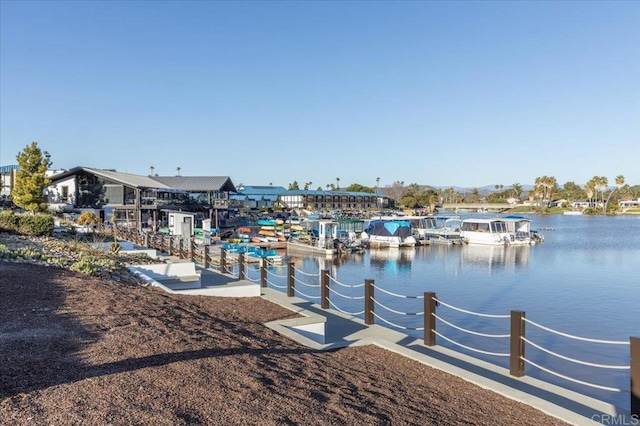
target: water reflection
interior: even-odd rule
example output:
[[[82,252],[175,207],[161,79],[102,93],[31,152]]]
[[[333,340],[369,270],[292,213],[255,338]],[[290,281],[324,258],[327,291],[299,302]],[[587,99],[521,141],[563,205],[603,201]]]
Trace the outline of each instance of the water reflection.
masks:
[[[414,248],[390,248],[386,249],[369,249],[369,259],[370,267],[389,272],[410,270],[413,261],[415,257],[416,251]]]
[[[529,267],[531,246],[489,246],[467,245],[461,247],[460,260],[461,266],[473,266],[486,268],[490,270],[507,268],[520,269],[525,269]]]

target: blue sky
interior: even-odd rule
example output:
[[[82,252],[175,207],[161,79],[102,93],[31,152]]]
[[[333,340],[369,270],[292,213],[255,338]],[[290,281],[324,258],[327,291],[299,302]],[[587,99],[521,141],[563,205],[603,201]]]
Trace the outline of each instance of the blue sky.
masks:
[[[630,184],[640,184],[640,1],[445,2],[441,1],[281,1],[142,1],[0,1],[0,165],[15,164],[17,153],[34,140],[51,154],[54,168],[95,167],[148,175],[151,165],[159,175],[205,175],[229,175],[235,183],[287,185],[294,181],[325,187],[339,179],[341,188],[352,183],[386,186],[398,181],[439,186],[469,186],[531,184],[537,176],[555,176],[561,185],[570,180],[582,185],[594,175],[608,176],[610,183],[621,173]]]

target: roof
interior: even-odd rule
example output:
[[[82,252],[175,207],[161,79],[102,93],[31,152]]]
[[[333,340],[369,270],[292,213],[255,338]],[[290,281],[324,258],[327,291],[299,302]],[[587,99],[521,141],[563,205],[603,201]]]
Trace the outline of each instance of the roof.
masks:
[[[169,190],[174,190],[196,192],[221,191],[236,191],[235,187],[229,177],[220,176],[202,177],[180,176],[147,176],[118,172],[114,170],[88,168],[86,167],[76,167],[69,170],[53,175],[49,178],[52,183],[65,179],[82,171],[93,174],[104,179],[136,188],[151,188]]]
[[[483,223],[487,223],[505,221],[501,218],[497,217],[495,218],[468,218],[463,220],[463,222],[468,222]]]
[[[18,165],[8,165],[6,166],[0,166],[0,173],[4,174],[12,172],[13,170],[17,170],[19,169]]]
[[[359,196],[386,197],[386,195],[367,192],[355,192],[328,190],[289,190],[280,195],[294,195],[329,196]]]
[[[286,188],[279,186],[252,186],[244,185],[240,188],[238,188],[238,192],[242,194],[249,195],[268,195],[281,194],[287,192]]]
[[[169,190],[173,188],[155,180],[150,177],[118,172],[114,170],[98,169],[83,167],[76,167],[69,170],[50,176],[49,179],[52,183],[66,179],[82,171],[95,175],[101,178],[136,188],[152,188],[165,189]]]
[[[172,188],[186,191],[195,192],[222,191],[236,192],[236,189],[230,178],[225,176],[156,176],[148,178]]]

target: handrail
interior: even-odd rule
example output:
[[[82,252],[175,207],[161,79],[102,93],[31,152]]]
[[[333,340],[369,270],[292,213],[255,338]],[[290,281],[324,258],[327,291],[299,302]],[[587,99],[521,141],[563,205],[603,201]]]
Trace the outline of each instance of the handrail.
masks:
[[[541,329],[558,335],[576,340],[589,342],[592,343],[596,343],[616,345],[628,345],[631,343],[628,341],[615,341],[595,339],[587,338],[573,335],[555,330],[541,325],[530,320],[526,318],[523,318],[523,321]]]
[[[556,372],[541,366],[523,357],[520,357],[523,361],[541,370],[553,375],[564,379],[576,383],[599,389],[604,390],[615,392],[619,392],[628,393],[629,391],[623,389],[610,387],[599,385],[584,381],[573,378]]]
[[[437,331],[432,331],[438,336],[446,340],[455,345],[459,346],[468,350],[484,354],[489,355],[504,357],[508,357],[511,355],[508,353],[498,353],[486,351],[464,345],[449,338],[445,336]]]
[[[500,335],[496,334],[489,334],[477,332],[463,328],[445,320],[437,315],[433,314],[434,317],[444,323],[454,328],[464,332],[467,333],[483,337],[496,338],[509,338],[511,334],[504,334]]]
[[[524,337],[521,337],[522,340],[538,349],[551,355],[571,362],[583,365],[588,366],[607,369],[623,369],[627,370],[630,369],[630,366],[620,366],[601,364],[594,363],[583,361],[565,356],[552,351],[541,346],[535,343]]]
[[[487,314],[476,312],[455,307],[455,306],[448,304],[439,299],[436,299],[437,303],[454,310],[465,313],[482,317],[495,318],[510,318],[510,315],[506,314]]]

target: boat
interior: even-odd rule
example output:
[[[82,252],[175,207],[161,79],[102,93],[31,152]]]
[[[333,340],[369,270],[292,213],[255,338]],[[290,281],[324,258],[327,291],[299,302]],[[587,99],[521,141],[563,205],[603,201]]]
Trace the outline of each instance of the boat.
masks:
[[[287,242],[287,249],[294,251],[329,255],[333,255],[358,251],[363,249],[361,240],[355,239],[355,235],[344,234],[339,231],[339,222],[332,220],[322,220],[309,220],[304,223],[309,227],[304,231],[293,234]]]
[[[248,252],[247,257],[249,261],[253,261],[261,259],[265,259],[271,263],[282,263],[283,257],[277,253],[276,249],[270,249],[256,248]]]
[[[258,218],[257,223],[258,225],[263,226],[274,226],[276,225],[276,221],[272,218],[267,216],[268,217],[262,217]]]
[[[468,244],[490,245],[494,246],[519,245],[531,245],[536,243],[542,241],[543,237],[531,231],[530,226],[531,220],[520,216],[508,216],[500,218],[470,218],[462,220],[461,229],[461,237],[463,241]]]
[[[458,216],[434,216],[431,218],[435,219],[435,226],[427,228],[424,232],[424,239],[428,240],[431,243],[458,244],[462,243],[461,234],[461,229],[462,219]]]
[[[416,247],[417,241],[413,234],[411,224],[408,220],[400,219],[383,219],[381,220],[372,220],[367,228],[361,234],[361,240],[370,247],[375,248],[388,248],[411,247]]]
[[[469,244],[475,244],[499,246],[507,245],[512,240],[507,230],[507,225],[505,221],[498,218],[469,218],[463,220],[461,226],[461,237],[464,243]]]
[[[538,243],[544,241],[544,236],[533,230],[531,230],[531,220],[522,216],[510,215],[502,217],[507,225],[507,229],[510,234],[510,238],[511,240],[509,244],[514,245],[529,245]]]

